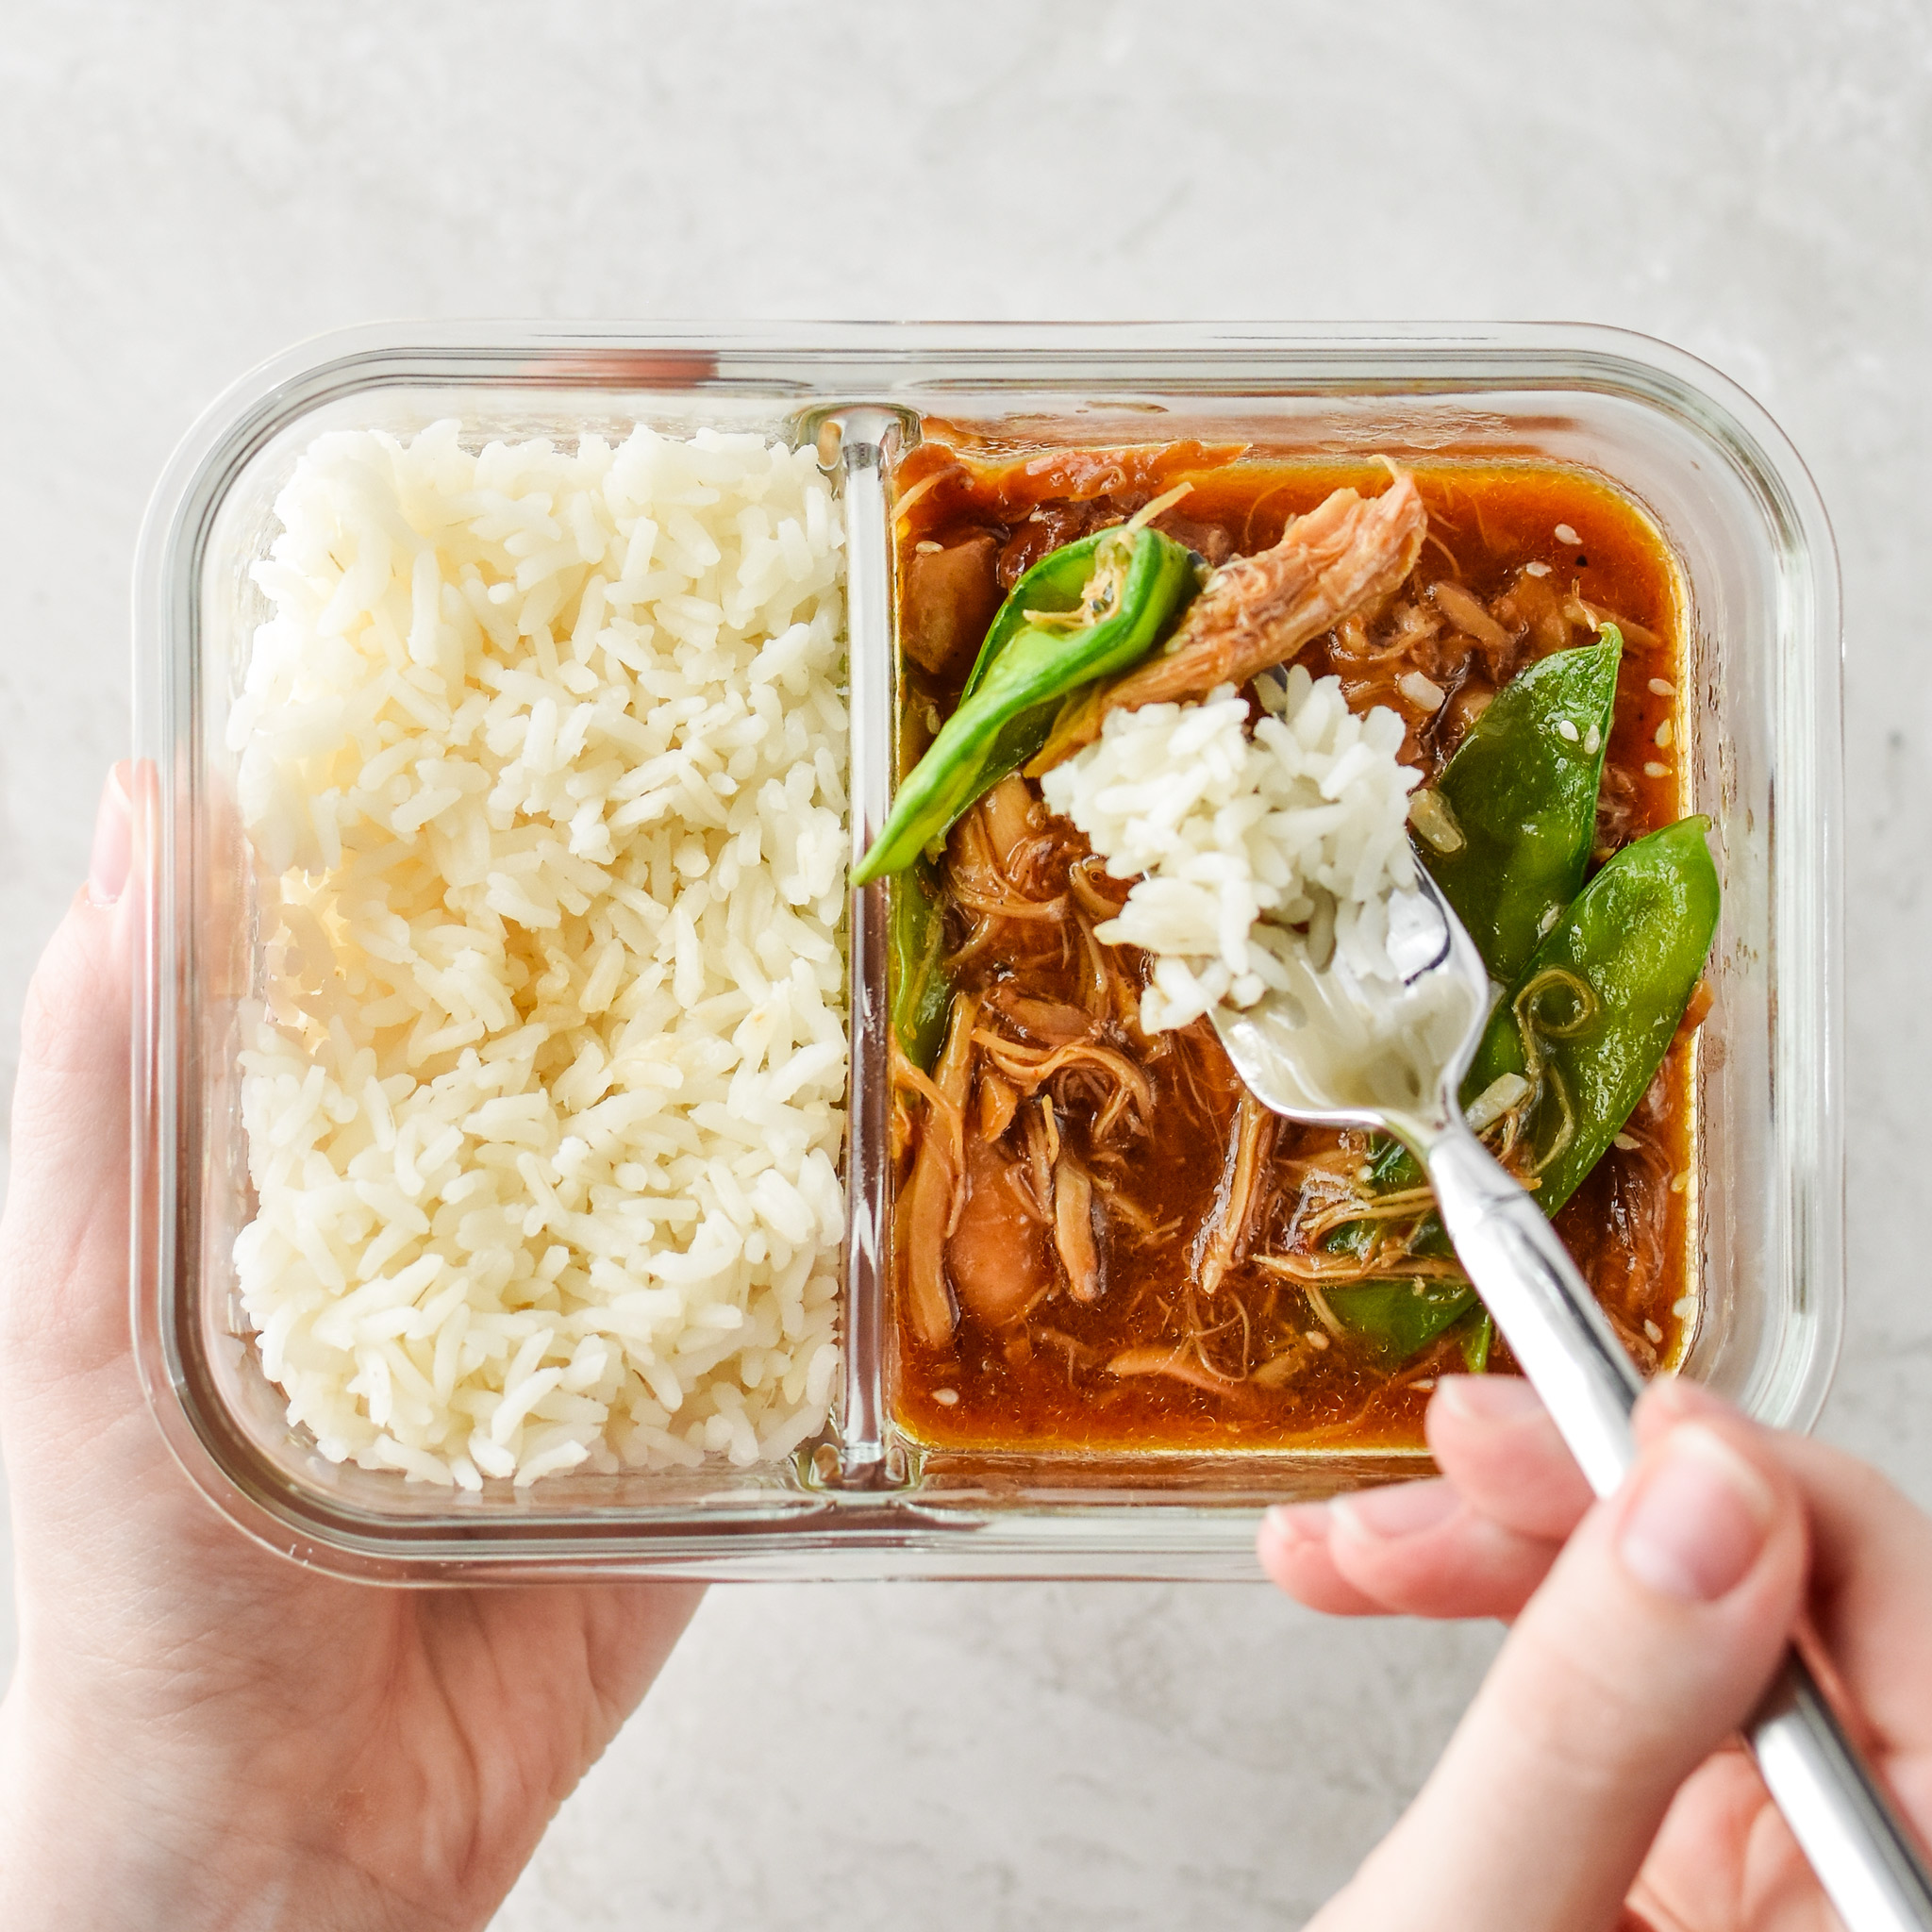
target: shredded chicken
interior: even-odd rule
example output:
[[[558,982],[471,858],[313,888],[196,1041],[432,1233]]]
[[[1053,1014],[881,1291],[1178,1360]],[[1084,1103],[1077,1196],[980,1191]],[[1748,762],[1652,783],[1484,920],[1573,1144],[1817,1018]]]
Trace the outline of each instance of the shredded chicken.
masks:
[[[1093,1015],[1087,1009],[1056,1000],[1034,997],[1001,985],[989,994],[988,1006],[1024,1034],[1051,1047],[1069,1045],[1090,1037],[1095,1029]]]
[[[1097,1044],[1079,1042],[1048,1051],[1011,1041],[982,1029],[974,1036],[990,1061],[1024,1092],[1031,1094],[1062,1069],[1082,1064],[1094,1068],[1124,1091],[1140,1108],[1143,1122],[1152,1118],[1153,1090],[1145,1073],[1121,1053]]]
[[[1165,652],[1122,677],[1102,683],[1057,724],[1048,743],[1027,771],[1033,775],[1051,768],[1096,738],[1109,711],[1201,696],[1222,683],[1242,684],[1259,673],[1291,660],[1302,646],[1346,618],[1384,605],[1414,567],[1426,527],[1426,512],[1410,473],[1394,467],[1391,488],[1366,501],[1351,489],[1338,490],[1313,510],[1291,523],[1275,547],[1221,567],[1195,599]]]
[[[1017,778],[1007,781],[960,819],[950,836],[947,848],[947,880],[953,898],[964,908],[986,917],[1059,923],[1065,914],[1064,893],[1041,901],[1025,892],[1008,869],[1008,860],[1019,858],[1031,831],[1024,813],[1030,801],[1024,786]],[[1018,788],[1017,797],[1008,787]]]
[[[1150,1042],[1140,1025],[1140,988],[1121,968],[1117,950],[1103,945],[1097,937],[1093,921],[1077,911],[1074,916],[1081,940],[1088,970],[1082,987],[1083,1001],[1098,1024],[1111,1020],[1122,1034],[1150,1058],[1167,1050],[1168,1036],[1158,1035]],[[1112,908],[1104,917],[1114,916]]]
[[[945,1252],[946,1267],[962,1310],[986,1328],[1009,1328],[1022,1321],[1055,1284],[1042,1224],[1032,1210],[1024,1187],[1013,1186],[1014,1167],[997,1149],[974,1136],[968,1141],[963,1207]]]
[[[994,860],[1010,880],[1016,874],[1016,859],[1032,833],[1035,800],[1023,779],[1011,774],[992,789],[979,806]]]
[[[929,1094],[927,1115],[912,1171],[899,1199],[894,1226],[894,1255],[914,1333],[927,1347],[941,1347],[952,1336],[958,1316],[944,1267],[946,1243],[957,1226],[962,1203],[959,1191],[964,1173],[963,1116],[972,1071],[974,1024],[979,1001],[972,994],[960,994],[954,1000],[946,1041],[930,1082],[918,1075],[917,1084]]]
[[[1525,631],[1538,655],[1567,648],[1571,641],[1571,620],[1564,608],[1566,600],[1550,579],[1519,572],[1509,589],[1490,607],[1495,620],[1513,640],[1509,662],[1501,666],[1491,659],[1491,675],[1502,676],[1512,671]]]
[[[1032,1194],[1042,1219],[1050,1220],[1054,1212],[1054,1175],[1060,1150],[1060,1139],[1051,1099],[1043,1097],[1027,1108],[1024,1119],[1024,1141]]]
[[[1137,1346],[1117,1354],[1107,1365],[1108,1373],[1122,1378],[1139,1375],[1165,1375],[1223,1397],[1240,1384],[1233,1378],[1219,1374],[1202,1363],[1191,1344],[1185,1342],[1172,1347],[1159,1344]]]
[[[1510,651],[1512,641],[1509,635],[1474,595],[1459,584],[1444,579],[1434,584],[1431,591],[1434,601],[1445,617],[1462,632],[1492,653],[1505,654]]]
[[[1094,1189],[1086,1172],[1064,1152],[1055,1167],[1055,1244],[1067,1276],[1068,1290],[1075,1303],[1090,1304],[1099,1299],[1104,1285],[1099,1253],[1095,1238]]]
[[[943,1135],[930,1131],[930,1123],[909,1176],[896,1202],[893,1241],[905,1301],[914,1334],[926,1347],[941,1348],[950,1341],[958,1317],[942,1261],[955,1208],[958,1179]]]
[[[1197,1238],[1193,1258],[1198,1287],[1204,1295],[1214,1296],[1229,1268],[1241,1258],[1265,1195],[1263,1185],[1276,1118],[1244,1089],[1240,1097],[1222,1179],[1213,1207]]]
[[[1249,1377],[1250,1384],[1259,1388],[1271,1390],[1280,1388],[1301,1372],[1310,1358],[1310,1345],[1305,1341],[1284,1348],[1262,1362]]]
[[[1124,903],[1127,888],[1118,881],[1109,880],[1100,858],[1091,856],[1074,863],[1068,870],[1069,889],[1076,904],[1085,913],[1103,921],[1118,916]]]
[[[994,919],[1018,919],[1058,924],[1064,918],[1065,901],[1060,897],[1046,901],[1032,901],[1012,891],[1003,880],[999,891],[988,893],[955,878],[952,898],[966,910]]]
[[[1376,1249],[1364,1262],[1345,1256],[1332,1257],[1309,1253],[1265,1254],[1255,1257],[1257,1266],[1286,1277],[1310,1290],[1325,1286],[1345,1286],[1372,1278],[1433,1279],[1459,1278],[1462,1270],[1450,1259],[1404,1254],[1392,1261]]]
[[[979,1104],[979,1131],[982,1138],[990,1141],[998,1140],[1010,1124],[1018,1107],[1019,1095],[1013,1087],[991,1070],[982,1070],[978,1083]]]

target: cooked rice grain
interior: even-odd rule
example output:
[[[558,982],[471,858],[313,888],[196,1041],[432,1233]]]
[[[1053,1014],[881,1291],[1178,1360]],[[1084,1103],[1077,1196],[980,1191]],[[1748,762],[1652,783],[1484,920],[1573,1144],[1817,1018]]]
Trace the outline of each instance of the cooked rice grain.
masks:
[[[1406,833],[1407,797],[1421,774],[1398,761],[1406,729],[1397,714],[1379,707],[1359,717],[1349,711],[1335,676],[1316,680],[1296,665],[1256,683],[1267,711],[1248,733],[1248,703],[1227,685],[1196,703],[1152,705],[1108,715],[1100,740],[1043,776],[1044,799],[1083,831],[1114,877],[1138,877],[1119,916],[1096,929],[1103,941],[1139,945],[1155,957],[1150,983],[1142,992],[1141,1023],[1149,1031],[1186,1025],[1221,1001],[1245,1008],[1286,980],[1282,968],[1251,935],[1257,919],[1302,930],[1319,966],[1337,954],[1362,976],[1393,976],[1386,947],[1388,899],[1415,881]]]
[[[259,1211],[235,1244],[241,1293],[267,1370],[326,1456],[465,1489],[570,1469],[690,1465],[713,1453],[742,1466],[786,1455],[823,1426],[834,1377],[846,1058],[841,925],[846,857],[841,515],[812,456],[745,435],[588,437],[569,455],[541,440],[470,450],[448,421],[406,442],[366,431],[325,435],[306,454],[275,507],[284,529],[255,574],[275,614],[260,626],[230,727],[241,808],[259,860],[264,1001],[246,1017],[242,1103]]]

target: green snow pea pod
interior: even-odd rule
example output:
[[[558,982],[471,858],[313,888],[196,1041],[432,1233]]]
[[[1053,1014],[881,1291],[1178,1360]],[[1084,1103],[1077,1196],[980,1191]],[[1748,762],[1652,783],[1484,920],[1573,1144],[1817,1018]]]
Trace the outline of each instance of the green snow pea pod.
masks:
[[[1487,1309],[1477,1310],[1465,1328],[1461,1347],[1466,1372],[1474,1374],[1487,1374],[1489,1359],[1494,1338],[1494,1324]]]
[[[1098,531],[1048,554],[1020,578],[994,616],[959,698],[960,707],[973,698],[1014,639],[1032,628],[1028,615],[1078,611],[1097,566],[1096,550],[1109,534],[1117,541],[1123,533],[1117,527],[1110,531]],[[1044,743],[1063,700],[1055,700],[1020,714],[1003,727],[988,758],[989,767],[1018,770],[1029,761]]]
[[[1722,894],[1706,841],[1708,820],[1699,816],[1679,821],[1620,850],[1604,865],[1537,950],[1519,983],[1496,1005],[1460,1091],[1464,1106],[1473,1106],[1507,1074],[1527,1080],[1534,1093],[1522,1130],[1539,1160],[1537,1200],[1550,1216],[1562,1207],[1621,1130],[1657,1071],[1703,971],[1716,928]],[[1420,1185],[1424,1175],[1408,1152],[1391,1141],[1373,1159],[1370,1184],[1375,1192]],[[1368,1230],[1357,1223],[1337,1231],[1331,1248],[1361,1253]],[[1433,1216],[1414,1244],[1424,1252],[1447,1252]]]
[[[961,693],[961,703],[972,696],[983,682],[987,673],[1018,632],[1027,627],[1027,612],[1063,612],[1077,609],[1095,565],[1095,552],[1104,537],[1121,535],[1119,529],[1097,531],[1048,554],[1023,575],[996,612]]]
[[[1345,1287],[1329,1287],[1324,1294],[1339,1322],[1368,1343],[1372,1352],[1391,1365],[1407,1360],[1462,1319],[1476,1303],[1473,1289],[1457,1280],[1374,1280]]]
[[[1624,847],[1604,865],[1535,952],[1518,986],[1492,1016],[1463,1088],[1466,1103],[1486,1094],[1506,1074],[1527,1079],[1535,1092],[1523,1128],[1537,1162],[1538,1202],[1552,1215],[1568,1200],[1621,1130],[1657,1072],[1705,968],[1720,914],[1721,890],[1706,840],[1709,820],[1695,815]]]
[[[1418,793],[1412,811],[1420,856],[1469,931],[1493,980],[1513,986],[1545,932],[1578,892],[1592,845],[1599,791],[1614,706],[1623,639],[1613,625],[1605,625],[1601,642],[1547,656],[1506,685],[1470,728],[1432,791]]]
[[[1412,1358],[1442,1335],[1459,1330],[1459,1350],[1467,1374],[1486,1374],[1493,1337],[1492,1320],[1467,1285],[1454,1280],[1420,1282],[1410,1279],[1392,1279],[1328,1289],[1329,1307],[1342,1325],[1360,1338],[1384,1364],[1394,1367]]]
[[[1117,526],[1053,553],[1021,579],[993,621],[961,701],[920,762],[901,784],[884,828],[851,875],[856,886],[902,870],[986,792],[1034,755],[1045,741],[1060,701],[1071,690],[1130,667],[1154,647],[1197,587],[1196,560],[1187,548],[1154,529]]]
[[[953,987],[943,965],[944,917],[937,883],[929,864],[920,859],[893,879],[891,891],[890,935],[892,994],[891,1023],[902,1052],[923,1072],[930,1073],[941,1046]]]
[[[1411,808],[1420,858],[1457,912],[1496,984],[1513,987],[1539,941],[1580,888],[1594,833],[1596,808],[1614,705],[1623,638],[1614,625],[1605,624],[1599,644],[1551,654],[1507,684],[1471,727],[1433,789],[1417,794]],[[1400,1142],[1384,1139],[1371,1158],[1374,1191],[1417,1184],[1421,1174]],[[1353,1245],[1346,1228],[1331,1245]]]

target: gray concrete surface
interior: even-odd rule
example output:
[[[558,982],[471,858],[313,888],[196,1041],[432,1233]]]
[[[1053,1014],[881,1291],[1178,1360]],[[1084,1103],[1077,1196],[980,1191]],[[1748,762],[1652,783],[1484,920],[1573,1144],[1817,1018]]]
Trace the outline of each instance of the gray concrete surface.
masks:
[[[1909,1225],[1932,1147],[1924,1096],[1932,1058],[1922,963],[1932,931],[1924,566],[1932,473],[1932,19],[1911,0],[1467,8],[1095,4],[81,4],[37,7],[0,5],[0,1084],[10,1084],[19,999],[41,941],[82,872],[99,776],[127,739],[125,607],[132,543],[146,491],[169,447],[208,397],[253,361],[318,329],[384,316],[1524,317],[1600,320],[1664,336],[1724,368],[1776,413],[1815,469],[1843,549],[1847,629],[1851,1319],[1826,1429],[1932,1500],[1932,1295]],[[568,1807],[497,1923],[504,1932],[663,1926],[1043,1928],[1300,1924],[1420,1780],[1493,1646],[1488,1631],[1324,1625],[1257,1590],[1046,1586],[717,1591],[651,1701]]]

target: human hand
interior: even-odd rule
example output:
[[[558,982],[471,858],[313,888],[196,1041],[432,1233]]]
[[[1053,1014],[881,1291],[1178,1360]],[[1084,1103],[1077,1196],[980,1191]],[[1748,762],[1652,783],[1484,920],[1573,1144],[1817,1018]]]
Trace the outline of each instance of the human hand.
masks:
[[[1272,1512],[1259,1541],[1263,1567],[1288,1593],[1330,1613],[1514,1618],[1514,1629],[1443,1757],[1409,1809],[1308,1931],[1579,1932],[1620,1926],[1678,1932],[1819,1932],[1839,1924],[1734,1734],[1766,1689],[1804,1608],[1868,1732],[1867,1747],[1923,1836],[1932,1823],[1932,1524],[1869,1467],[1820,1443],[1758,1428],[1692,1384],[1660,1381],[1638,1404],[1639,1464],[1615,1496],[1596,1504],[1532,1390],[1515,1377],[1445,1379],[1430,1406],[1427,1437],[1444,1477]]]
[[[13,1113],[12,1169],[0,1241],[0,1438],[9,1480],[20,1614],[19,1664],[0,1713],[0,1923],[13,1932],[133,1927],[461,1928],[484,1924],[527,1859],[550,1816],[638,1703],[696,1605],[700,1587],[654,1583],[416,1591],[361,1587],[308,1572],[257,1546],[213,1511],[172,1459],[143,1400],[131,1354],[128,1302],[129,1002],[142,866],[131,863],[129,768],[119,767],[104,795],[90,878],[44,954],[28,996]]]

